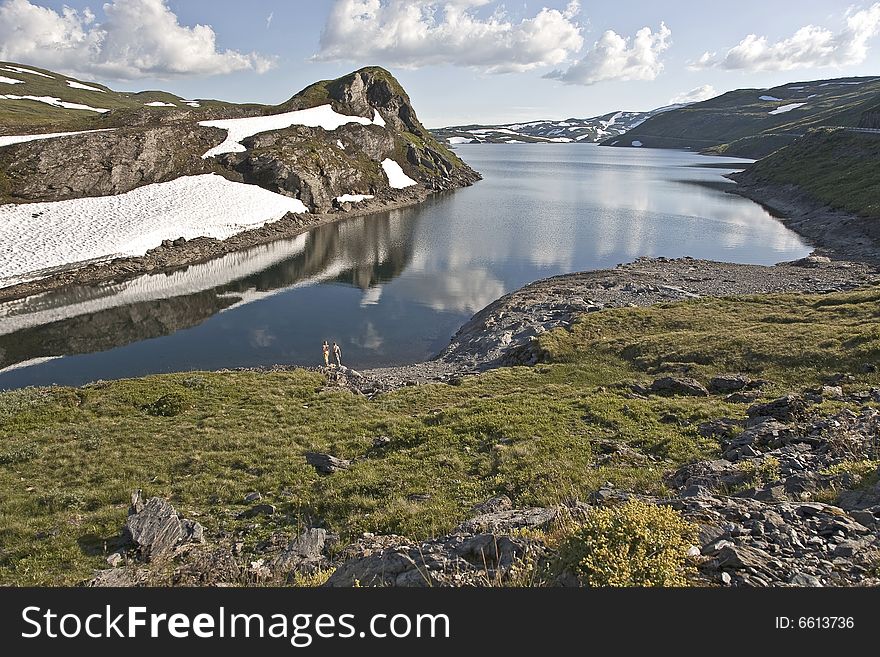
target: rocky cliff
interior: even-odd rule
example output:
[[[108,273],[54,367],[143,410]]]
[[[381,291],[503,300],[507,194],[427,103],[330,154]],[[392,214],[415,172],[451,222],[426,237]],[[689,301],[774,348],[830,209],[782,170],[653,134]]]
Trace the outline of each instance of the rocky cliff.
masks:
[[[20,143],[0,148],[0,202],[48,201],[123,193],[144,185],[202,173],[217,173],[235,181],[251,183],[302,200],[312,212],[325,212],[335,208],[334,199],[349,193],[393,198],[403,192],[391,187],[380,163],[390,157],[425,191],[439,191],[472,184],[481,177],[431,136],[420,123],[405,91],[387,70],[371,66],[336,80],[314,83],[281,105],[208,106],[200,109],[113,109],[84,127],[106,131]],[[204,154],[226,138],[226,130],[200,126],[201,121],[234,118],[263,117],[327,105],[341,115],[371,119],[369,126],[351,122],[334,130],[300,125],[261,132],[243,140],[244,151],[203,158]]]

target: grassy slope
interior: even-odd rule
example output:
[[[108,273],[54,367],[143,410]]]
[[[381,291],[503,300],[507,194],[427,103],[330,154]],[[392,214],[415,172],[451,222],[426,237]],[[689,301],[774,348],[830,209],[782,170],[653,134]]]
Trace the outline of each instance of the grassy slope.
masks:
[[[134,93],[116,92],[103,85],[89,81],[83,81],[51,71],[35,67],[0,61],[0,76],[20,80],[22,84],[10,84],[0,83],[0,94],[10,94],[20,96],[48,96],[75,103],[111,110],[112,115],[104,115],[88,110],[58,108],[38,101],[0,99],[0,134],[29,134],[43,132],[96,129],[116,125],[126,125],[125,121],[117,121],[119,114],[148,111],[160,117],[171,109],[163,107],[151,108],[145,107],[146,103],[157,101],[175,103],[177,110],[198,115],[206,109],[231,106],[231,104],[213,100],[201,101],[201,108],[192,108],[182,103],[180,97],[163,91],[147,91]],[[5,70],[8,65],[31,69],[53,77],[49,78],[33,74],[14,72]],[[71,88],[67,83],[68,79],[104,90],[100,92]]]
[[[301,522],[323,523],[346,539],[362,531],[393,532],[419,537],[445,532],[465,516],[471,504],[505,492],[519,505],[551,504],[570,496],[583,497],[608,480],[630,490],[663,491],[662,475],[679,464],[715,454],[716,444],[697,435],[696,424],[711,417],[742,417],[746,408],[714,398],[630,399],[626,383],[646,380],[666,362],[691,363],[698,378],[726,371],[746,371],[772,380],[768,396],[814,384],[835,371],[859,372],[861,363],[880,361],[880,288],[813,298],[793,295],[691,302],[645,309],[622,309],[585,315],[570,334],[559,330],[542,341],[553,362],[539,367],[500,369],[452,386],[436,385],[401,390],[370,401],[341,390],[324,390],[322,376],[304,371],[274,374],[234,373],[174,374],[69,388],[33,389],[0,394],[0,584],[73,584],[103,565],[104,541],[116,535],[124,522],[129,494],[135,488],[170,498],[182,513],[200,520],[212,532],[255,526],[247,537],[249,547],[270,532]],[[362,457],[351,470],[320,478],[301,456],[307,448],[351,458]],[[245,493],[259,489],[280,511],[270,519],[238,521]],[[604,440],[622,441],[657,460],[596,462]],[[142,407],[169,393],[184,397],[186,409],[176,417],[155,417]],[[880,384],[879,374],[857,374],[855,388]],[[391,445],[376,451],[371,443],[379,434],[391,437]],[[426,493],[431,498],[415,502],[407,496]]]
[[[859,133],[845,130],[815,130],[799,140],[752,165],[743,175],[742,179],[749,182],[784,184],[794,184],[823,204],[865,217],[880,218],[880,199],[877,192],[880,187],[880,134]]]
[[[865,108],[875,104],[880,91],[880,78],[873,78],[863,84],[853,85],[830,84],[823,87],[824,81],[793,83],[770,89],[742,89],[729,92],[713,99],[656,115],[618,139],[624,144],[639,139],[646,147],[708,149],[725,145],[724,152],[729,155],[760,157],[804,134],[808,129],[823,126],[857,126]],[[770,109],[802,101],[805,106],[776,115],[769,114]],[[775,96],[780,101],[760,101],[759,96]],[[804,90],[792,90],[791,86],[806,86]],[[850,78],[842,81],[859,81],[867,78]]]

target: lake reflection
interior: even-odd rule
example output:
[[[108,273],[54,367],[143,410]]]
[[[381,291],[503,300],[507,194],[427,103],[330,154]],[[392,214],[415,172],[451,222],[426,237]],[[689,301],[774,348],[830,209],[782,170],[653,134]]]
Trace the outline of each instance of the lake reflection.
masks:
[[[293,363],[319,364],[321,340],[335,340],[343,347],[343,361],[360,368],[417,361],[439,352],[462,322],[496,298],[530,281],[561,273],[607,267],[645,255],[684,256],[766,264],[803,257],[811,249],[754,202],[717,190],[724,173],[737,169],[738,161],[675,151],[600,148],[581,144],[462,146],[457,152],[486,178],[473,187],[433,197],[421,206],[325,225],[296,238],[250,249],[169,274],[145,276],[120,284],[83,287],[0,305],[0,368],[16,367],[0,374],[0,388],[52,383],[69,384],[155,372]],[[699,166],[729,161],[730,169]]]

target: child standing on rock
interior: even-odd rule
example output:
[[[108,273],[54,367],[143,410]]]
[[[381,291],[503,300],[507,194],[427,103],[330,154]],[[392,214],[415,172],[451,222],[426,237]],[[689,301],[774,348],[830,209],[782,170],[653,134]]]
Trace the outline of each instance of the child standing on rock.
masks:
[[[325,362],[325,368],[329,368],[330,347],[327,341],[325,340],[322,345],[324,364]]]
[[[334,357],[337,367],[342,367],[341,360],[341,349],[335,341],[333,344],[333,351]]]

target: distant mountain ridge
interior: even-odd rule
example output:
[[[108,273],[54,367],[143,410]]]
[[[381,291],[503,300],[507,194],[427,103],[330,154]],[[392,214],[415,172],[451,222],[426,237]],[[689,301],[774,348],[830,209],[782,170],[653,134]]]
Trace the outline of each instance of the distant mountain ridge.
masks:
[[[768,89],[738,89],[705,101],[692,104],[652,116],[621,135],[604,139],[602,145],[628,147],[633,145],[651,148],[683,148],[720,154],[758,159],[790,144],[814,127],[857,127],[867,112],[876,111],[880,98],[880,77],[853,77],[789,83]]]
[[[594,143],[613,138],[635,128],[642,123],[657,114],[677,109],[683,105],[672,105],[645,112],[617,111],[590,118],[569,118],[561,121],[549,120],[539,120],[515,123],[490,125],[475,124],[431,129],[431,133],[439,140],[451,145],[471,143],[569,143],[573,142]]]

